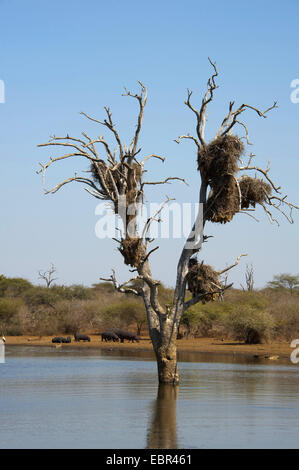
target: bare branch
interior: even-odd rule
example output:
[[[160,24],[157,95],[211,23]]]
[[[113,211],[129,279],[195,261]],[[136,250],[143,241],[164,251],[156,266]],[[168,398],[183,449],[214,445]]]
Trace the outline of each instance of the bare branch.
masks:
[[[249,135],[247,126],[242,122],[240,121],[236,121],[236,123],[240,125],[245,129],[246,137],[245,136],[247,144],[249,145],[253,145],[249,140]]]
[[[272,213],[268,210],[264,203],[259,204],[262,206],[271,224],[276,223],[279,227],[280,225],[277,219],[273,217]]]
[[[289,223],[293,223],[292,210],[295,209],[299,209],[298,206],[287,201],[287,195],[283,196],[277,196],[281,194],[281,187],[276,185],[270,177],[269,175],[270,167],[270,163],[269,161],[266,169],[265,170],[255,165],[252,165],[252,160],[255,155],[251,152],[247,165],[239,168],[240,171],[253,170],[258,172],[262,174],[268,182],[277,195],[271,196],[266,195],[266,203],[259,203],[263,208],[269,220],[272,224],[275,223],[279,226],[279,222],[273,215],[270,209],[266,207],[266,205],[275,209],[281,213],[285,217]],[[285,213],[288,209],[289,214]]]
[[[230,173],[227,174],[233,177],[231,178],[235,179],[234,180],[236,184],[238,192],[239,202],[239,212],[241,211],[242,197],[240,186],[239,182],[234,174]]]
[[[251,217],[257,222],[259,222],[259,220],[247,211],[243,210],[242,210],[237,213],[242,214],[243,214],[247,215]]]
[[[62,146],[74,148],[74,149],[78,151],[74,154],[78,154],[86,157],[90,159],[95,159],[83,149],[77,145],[71,143],[65,142],[56,142],[52,140],[57,140],[68,139],[68,137],[64,138],[56,138],[52,139],[48,142],[43,144],[39,144],[37,145],[38,147],[51,146]],[[85,141],[84,144],[85,146]]]
[[[183,178],[177,177],[167,177],[166,179],[162,181],[150,182],[143,182],[142,185],[154,185],[165,184],[169,182],[171,180],[176,180],[180,181],[188,186],[188,184]]]
[[[91,195],[96,198],[101,200],[105,200],[106,199],[104,194],[102,194],[99,190],[98,193],[93,191],[88,188],[85,187],[84,190],[88,192]]]
[[[224,129],[227,125],[231,118],[232,113],[233,111],[234,101],[231,101],[229,104],[229,111],[228,113],[223,120],[221,126],[217,132],[215,136],[216,139],[221,133],[222,133]]]
[[[180,136],[176,139],[174,139],[175,142],[179,144],[182,139],[190,139],[194,141],[198,148],[199,150],[201,147],[201,146],[198,140],[199,139],[197,139],[189,134],[185,135],[182,135]]]
[[[134,98],[138,100],[140,108],[135,136],[133,138],[130,145],[130,153],[131,155],[135,155],[136,150],[138,141],[139,134],[141,129],[144,113],[144,111],[147,99],[147,88],[140,82],[142,81],[138,81],[141,87],[141,91],[140,95],[136,94],[132,94],[132,93],[125,89],[126,93],[122,96],[129,96]]]
[[[108,282],[112,282],[116,290],[122,293],[128,294],[132,294],[137,296],[141,296],[142,295],[141,291],[136,289],[125,287],[128,284],[133,281],[137,279],[141,279],[139,277],[133,278],[121,284],[117,281],[115,273],[115,270],[112,269],[112,275],[108,278],[100,278],[100,280]]]
[[[280,193],[280,191],[278,191],[282,188],[280,186],[276,186],[268,174],[270,170],[270,162],[268,162],[268,165],[266,169],[264,170],[259,167],[251,165],[252,160],[255,155],[252,152],[249,157],[249,160],[246,166],[240,167],[239,166],[239,171],[254,170],[260,172],[265,177],[272,187],[276,193]]]
[[[208,57],[208,59],[210,63],[214,69],[214,73],[208,81],[207,86],[208,89],[203,100],[200,112],[201,127],[201,131],[202,139],[204,139],[204,134],[206,122],[206,112],[208,103],[212,101],[213,97],[213,93],[216,88],[218,88],[218,87],[215,82],[215,78],[218,76],[218,72],[216,67],[216,63],[213,63]]]
[[[207,82],[207,91],[202,101],[201,107],[199,112],[191,103],[190,100],[192,93],[188,88],[187,93],[187,99],[185,103],[195,114],[197,118],[197,125],[196,127],[197,135],[201,145],[205,146],[204,135],[205,128],[206,122],[206,117],[207,105],[212,101],[213,97],[214,90],[219,87],[215,84],[215,79],[218,75],[216,64],[212,62],[209,57],[209,61],[213,68],[214,72]],[[187,135],[186,138],[192,138],[198,147],[199,145],[198,140]]]
[[[143,261],[143,263],[148,260],[149,256],[155,251],[160,248],[159,247],[158,245],[157,247],[156,247],[148,252],[146,256]]]
[[[93,145],[97,143],[101,143],[104,145],[106,152],[108,160],[111,164],[115,164],[116,162],[115,157],[112,153],[106,141],[105,141],[103,136],[100,136],[96,139],[92,140],[91,139],[87,145],[87,143],[83,146],[95,146]]]
[[[112,119],[112,115],[110,111],[109,107],[104,107],[105,110],[108,118],[108,120],[106,119],[105,118],[103,122],[96,119],[88,115],[84,112],[79,113],[88,119],[92,121],[107,127],[114,135],[116,142],[117,142],[120,154],[120,159],[122,159],[124,155],[123,149],[118,133],[115,128]]]
[[[268,197],[268,204],[273,207],[277,210],[287,219],[289,223],[293,224],[294,222],[292,215],[293,208],[294,209],[299,209],[299,207],[291,203],[286,200],[287,196],[285,196],[282,198],[280,198],[276,196],[270,196],[272,197]],[[280,207],[285,207],[289,209],[289,215],[285,214],[287,213]],[[278,201],[278,203],[275,202]]]
[[[56,162],[77,156],[86,158],[92,162],[101,162],[102,160],[98,158],[94,152],[94,149],[89,147],[84,149],[86,142],[80,139],[76,139],[68,135],[65,137],[60,137],[52,136],[50,141],[46,143],[37,145],[39,147],[52,146],[59,146],[68,147],[72,148],[76,150],[76,152],[72,152],[55,158],[50,157],[49,161],[45,164],[40,162],[41,169],[35,172],[38,174],[42,173],[43,186],[45,183],[45,177],[46,171],[50,165]],[[62,142],[65,140],[69,140],[81,143],[81,147],[72,143],[66,142]],[[88,153],[88,150],[92,152],[92,154]]]
[[[229,133],[235,125],[237,123],[241,124],[236,118],[241,114],[247,109],[251,109],[255,111],[260,117],[267,118],[266,113],[273,109],[278,107],[276,102],[270,107],[264,111],[261,111],[257,108],[250,105],[244,104],[240,106],[234,111],[233,108],[234,102],[230,102],[228,115],[224,119],[220,129],[215,136],[221,135],[223,136]],[[247,133],[248,136],[248,130]]]
[[[66,179],[52,188],[48,190],[45,191],[45,195],[50,193],[54,194],[55,193],[63,186],[74,181],[77,182],[83,183],[93,188],[96,193],[98,198],[105,199],[104,193],[101,192],[93,182],[93,181],[87,178],[76,176],[72,177]]]
[[[155,158],[159,159],[164,162],[166,158],[164,157],[159,156],[154,154],[150,154],[152,155],[148,156],[141,161],[140,164],[143,165],[144,165],[144,164],[147,160],[151,158]]]
[[[154,221],[160,222],[161,221],[160,217],[158,220],[157,217],[161,212],[165,206],[169,201],[174,200],[174,198],[170,198],[167,196],[166,196],[167,198],[161,205],[160,207],[155,213],[152,217],[148,218],[144,226],[142,233],[141,238],[146,238],[151,224]]]
[[[242,254],[240,255],[239,255],[236,261],[235,262],[235,263],[221,271],[218,271],[218,275],[221,275],[226,272],[230,270],[239,264],[239,262],[242,256],[243,257],[248,255],[246,254]]]

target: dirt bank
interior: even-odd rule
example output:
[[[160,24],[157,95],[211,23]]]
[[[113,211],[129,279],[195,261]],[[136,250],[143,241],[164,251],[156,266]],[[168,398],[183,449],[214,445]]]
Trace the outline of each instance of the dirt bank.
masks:
[[[293,350],[288,342],[274,342],[258,345],[248,345],[234,341],[226,340],[222,341],[214,338],[198,338],[194,339],[182,339],[177,341],[178,351],[183,352],[222,354],[240,355],[257,356],[261,357],[268,356],[279,356],[279,359],[288,358]],[[148,337],[142,337],[140,343],[130,343],[126,341],[125,343],[102,342],[100,336],[96,335],[90,335],[91,342],[75,342],[72,338],[72,343],[68,344],[62,344],[61,347],[66,348],[70,347],[83,348],[91,348],[121,350],[152,350],[152,345]],[[51,341],[53,337],[45,336],[41,337],[35,336],[6,336],[6,344],[10,346],[13,345],[47,346],[56,347]]]

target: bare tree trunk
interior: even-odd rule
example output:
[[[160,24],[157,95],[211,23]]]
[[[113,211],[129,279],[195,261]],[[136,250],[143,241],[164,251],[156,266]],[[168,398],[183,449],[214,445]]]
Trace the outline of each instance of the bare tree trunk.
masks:
[[[144,281],[142,291],[142,295],[147,315],[149,334],[157,360],[158,378],[160,384],[178,384],[179,380],[177,362],[177,350],[176,341],[179,322],[174,320],[180,318],[183,311],[183,304],[178,302],[171,310],[167,305],[165,311],[159,303],[158,296],[158,289],[159,283],[153,281],[151,271],[147,260],[139,270],[139,274],[143,277]],[[177,309],[180,308],[180,313]]]
[[[158,379],[160,384],[179,384],[179,379],[177,361],[177,347],[176,343],[177,333],[177,327],[168,316],[167,313],[160,315],[158,323],[156,314],[148,304],[145,298],[145,305],[147,312],[147,314],[150,319],[148,323],[149,325],[149,335],[152,342],[157,362],[158,374]]]
[[[179,384],[179,379],[177,363],[177,353],[176,336],[176,332],[171,332],[172,325],[167,325],[166,321],[165,321],[161,332],[158,341],[153,341],[153,346],[157,360],[158,376],[159,383],[164,384]]]

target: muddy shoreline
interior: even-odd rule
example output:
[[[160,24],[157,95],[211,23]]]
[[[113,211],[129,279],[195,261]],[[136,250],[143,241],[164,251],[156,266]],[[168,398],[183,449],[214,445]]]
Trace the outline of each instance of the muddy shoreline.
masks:
[[[258,357],[276,360],[290,358],[290,355],[293,350],[288,342],[274,342],[256,345],[248,345],[235,341],[225,340],[223,341],[216,338],[198,338],[194,339],[183,339],[177,341],[178,352],[200,353],[211,354],[232,355]],[[6,336],[6,346],[37,346],[42,347],[44,346],[56,348],[57,347],[77,349],[88,348],[115,351],[152,351],[152,345],[148,337],[142,337],[139,343],[132,343],[126,342],[122,343],[102,342],[100,335],[90,335],[91,342],[75,342],[72,338],[72,342],[68,344],[56,345],[52,343],[52,336],[41,336]]]

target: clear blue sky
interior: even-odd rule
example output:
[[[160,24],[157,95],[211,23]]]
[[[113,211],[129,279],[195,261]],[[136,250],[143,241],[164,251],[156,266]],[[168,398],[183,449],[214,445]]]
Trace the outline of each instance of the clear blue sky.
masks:
[[[208,56],[217,62],[219,73],[219,85],[207,124],[207,135],[212,137],[223,118],[230,100],[265,108],[277,100],[280,108],[272,112],[267,119],[260,119],[253,112],[244,114],[254,146],[248,149],[257,155],[256,160],[262,166],[271,160],[273,178],[282,185],[291,200],[298,203],[299,149],[298,143],[299,105],[290,102],[291,80],[299,78],[298,29],[299,4],[297,0],[275,1],[230,1],[172,0],[144,2],[139,1],[53,0],[49,2],[38,0],[0,0],[0,78],[6,85],[6,102],[0,105],[0,173],[1,181],[0,272],[8,276],[22,276],[37,283],[37,270],[47,268],[52,261],[58,269],[59,282],[93,284],[101,276],[109,275],[111,267],[116,268],[120,279],[126,279],[128,272],[113,241],[97,239],[94,232],[97,200],[87,195],[79,185],[70,185],[54,195],[44,195],[40,176],[36,175],[39,161],[46,161],[50,154],[48,150],[37,148],[37,144],[47,141],[50,135],[79,135],[82,129],[96,137],[100,130],[78,114],[83,110],[101,120],[104,116],[103,106],[109,105],[124,141],[130,140],[137,108],[134,100],[120,96],[125,86],[134,92],[139,79],[148,87],[149,96],[140,143],[143,154],[158,153],[167,157],[167,163],[154,162],[148,167],[154,179],[171,175],[186,177],[191,186],[187,188],[176,184],[148,193],[157,202],[166,194],[180,201],[197,201],[199,176],[195,169],[195,149],[190,142],[174,143],[173,139],[183,133],[195,133],[194,117],[184,104],[187,87],[193,90],[194,105],[200,102],[210,71]],[[278,272],[299,273],[298,250],[299,218],[295,213],[295,225],[290,225],[282,219],[280,228],[270,225],[264,214],[258,211],[259,223],[244,215],[237,215],[231,224],[208,226],[206,232],[215,236],[205,246],[202,255],[205,261],[218,269],[232,263],[239,254],[245,252],[249,255],[230,276],[236,287],[243,281],[246,263],[254,263],[256,286],[261,287]],[[178,250],[183,244],[183,240],[159,242],[160,248],[152,257],[154,275],[169,285],[174,284]],[[58,182],[82,167],[78,160],[52,167],[48,174],[48,185]]]

